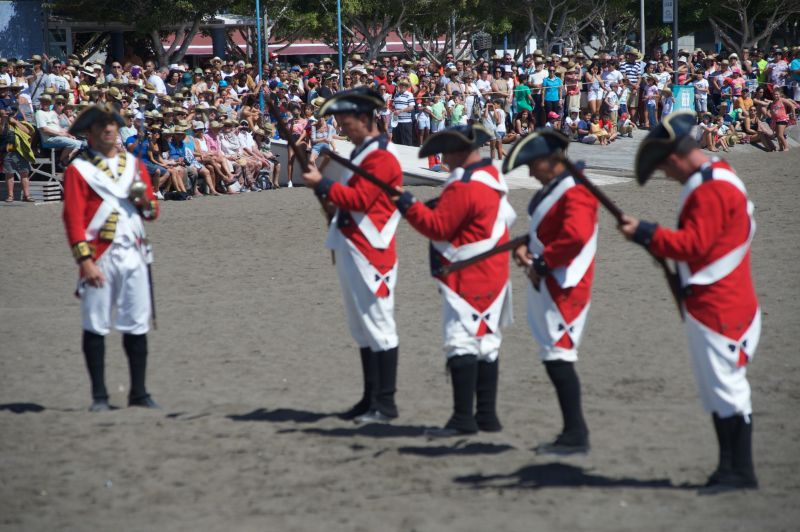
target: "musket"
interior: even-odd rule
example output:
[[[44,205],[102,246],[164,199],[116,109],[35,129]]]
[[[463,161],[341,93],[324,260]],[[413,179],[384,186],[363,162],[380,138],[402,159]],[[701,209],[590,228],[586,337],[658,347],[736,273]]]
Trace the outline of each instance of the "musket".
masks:
[[[583,185],[615,218],[618,224],[622,224],[624,215],[623,211],[602,191],[593,183],[589,180],[581,169],[565,156],[562,156],[562,161],[571,175]],[[683,319],[683,309],[681,303],[681,290],[679,278],[676,273],[672,271],[665,258],[656,256],[648,248],[648,252],[658,264],[662,270],[676,305]]]
[[[157,330],[157,325],[156,304],[154,294],[154,288],[152,272],[151,264],[148,261],[147,266],[147,270],[149,287],[151,302],[151,311],[153,327],[154,330]]]
[[[288,146],[294,153],[296,158],[300,164],[303,172],[309,171],[309,162],[304,151],[298,148],[294,140],[273,99],[270,94],[265,100],[268,111],[276,121],[276,125],[279,132],[280,136],[286,139]],[[315,195],[319,201],[321,209],[327,221],[329,226],[333,216],[329,211],[323,199]],[[335,255],[333,250],[331,250],[331,261],[335,265]]]
[[[147,266],[148,283],[151,302],[151,316],[154,330],[157,330],[157,323],[156,306],[154,294],[154,288],[152,270],[152,247],[145,237],[143,242],[145,254],[144,258]],[[146,186],[140,177],[138,161],[135,161],[136,167],[135,166],[136,175],[129,191],[129,198],[141,197],[145,197]]]
[[[351,162],[351,161],[339,155],[327,148],[323,148],[319,151],[321,156],[326,156],[337,163],[375,185],[388,195],[391,197],[396,197],[401,195],[401,192],[392,187],[392,186],[381,180],[369,172]]]
[[[505,243],[490,249],[473,257],[441,266],[434,271],[434,275],[446,275],[460,270],[491,257],[497,254],[515,249],[520,246],[529,244],[529,235],[525,234],[510,240]]]

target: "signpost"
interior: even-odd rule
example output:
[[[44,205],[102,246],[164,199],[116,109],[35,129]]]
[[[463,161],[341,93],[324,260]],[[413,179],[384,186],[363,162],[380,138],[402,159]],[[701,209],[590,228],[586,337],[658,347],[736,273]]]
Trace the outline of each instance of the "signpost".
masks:
[[[672,23],[672,39],[673,61],[674,82],[677,86],[678,80],[678,4],[678,0],[662,0],[662,11],[663,23]]]
[[[673,14],[674,14],[673,10],[674,6],[674,0],[662,0],[662,14],[664,23],[673,23],[674,18]]]

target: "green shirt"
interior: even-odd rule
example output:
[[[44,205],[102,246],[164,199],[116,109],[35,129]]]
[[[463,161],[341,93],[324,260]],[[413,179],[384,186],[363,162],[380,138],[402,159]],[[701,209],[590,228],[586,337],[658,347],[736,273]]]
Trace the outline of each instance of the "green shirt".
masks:
[[[431,106],[430,110],[433,118],[438,121],[442,121],[444,118],[445,107],[443,102],[439,101]]]
[[[454,105],[454,106],[451,112],[451,125],[457,125],[461,123],[461,119],[464,111],[464,107],[461,103]]]
[[[514,97],[516,102],[516,106],[518,111],[525,109],[525,110],[532,111],[532,107],[529,102],[529,97],[531,93],[530,87],[526,84],[520,84],[515,87],[514,92]]]
[[[766,70],[769,64],[766,60],[762,58],[757,63],[758,68],[758,72],[757,79],[759,83],[765,83]]]

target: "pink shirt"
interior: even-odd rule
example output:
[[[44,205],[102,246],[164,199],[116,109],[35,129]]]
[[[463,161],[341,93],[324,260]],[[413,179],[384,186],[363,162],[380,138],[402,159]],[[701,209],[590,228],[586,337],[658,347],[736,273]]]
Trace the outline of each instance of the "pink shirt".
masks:
[[[204,137],[207,144],[208,150],[209,152],[213,152],[217,153],[221,151],[220,150],[219,143],[217,139],[208,134],[205,134]]]

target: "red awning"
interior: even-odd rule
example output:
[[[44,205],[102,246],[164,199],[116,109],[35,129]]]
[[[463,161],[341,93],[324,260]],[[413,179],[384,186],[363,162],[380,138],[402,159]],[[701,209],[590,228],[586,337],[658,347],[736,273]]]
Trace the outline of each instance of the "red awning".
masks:
[[[306,40],[300,40],[279,50],[277,54],[283,56],[306,55],[332,55],[337,54],[338,50],[318,41]],[[210,36],[198,34],[193,38],[186,55],[195,56],[211,56],[213,52],[212,40]],[[405,50],[401,41],[395,32],[391,32],[382,53],[403,53]],[[244,53],[247,49],[247,44],[237,30],[231,33],[234,42]],[[169,48],[175,37],[171,35],[161,41],[165,50]],[[270,48],[273,52],[283,46],[282,44],[271,43]],[[421,52],[421,46],[415,45],[416,50]],[[445,41],[439,40],[440,45]],[[364,50],[356,50],[362,53]],[[265,49],[264,54],[268,54]]]

